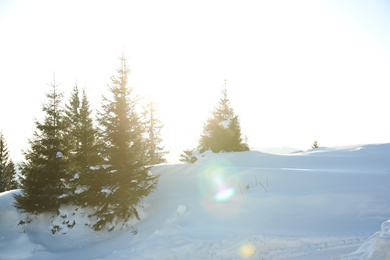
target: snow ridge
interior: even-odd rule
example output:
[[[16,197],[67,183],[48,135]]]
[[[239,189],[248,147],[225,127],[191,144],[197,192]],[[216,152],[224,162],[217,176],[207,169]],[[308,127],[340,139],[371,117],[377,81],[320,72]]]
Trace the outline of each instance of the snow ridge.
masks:
[[[128,224],[128,229],[104,233],[92,231],[88,226],[88,212],[74,207],[61,207],[59,216],[39,215],[29,224],[17,225],[25,216],[13,207],[15,191],[0,193],[0,259],[60,260],[125,259],[280,259],[299,260],[334,259],[341,260],[390,259],[390,206],[388,202],[390,195],[390,144],[381,144],[333,148],[327,148],[289,155],[279,155],[256,152],[223,153],[219,154],[207,153],[194,164],[160,165],[153,167],[151,174],[160,175],[157,190],[144,199],[139,208],[141,221],[131,220]],[[103,192],[113,192],[107,187]],[[83,193],[83,186],[77,191]]]

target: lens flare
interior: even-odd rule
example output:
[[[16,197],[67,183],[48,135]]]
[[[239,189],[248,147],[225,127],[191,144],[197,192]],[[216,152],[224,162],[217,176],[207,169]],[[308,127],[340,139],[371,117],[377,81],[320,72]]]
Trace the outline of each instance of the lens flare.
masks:
[[[237,168],[226,160],[216,160],[211,163],[204,166],[198,174],[197,178],[198,189],[201,195],[201,203],[205,210],[214,216],[219,218],[236,217],[243,203],[244,196],[238,192],[240,180],[239,179],[239,174]]]
[[[255,254],[256,250],[256,249],[253,244],[249,243],[246,244],[240,247],[239,252],[240,256],[245,259],[249,259],[250,258]]]
[[[215,198],[217,201],[221,201],[227,199],[225,198],[229,198],[234,194],[235,190],[231,188],[227,188],[223,187],[224,188],[221,188],[215,196]]]
[[[218,201],[223,201],[227,200],[233,196],[236,192],[239,183],[237,171],[231,165],[226,162],[219,161],[207,166],[202,170],[198,179],[198,186],[203,196],[211,200]]]

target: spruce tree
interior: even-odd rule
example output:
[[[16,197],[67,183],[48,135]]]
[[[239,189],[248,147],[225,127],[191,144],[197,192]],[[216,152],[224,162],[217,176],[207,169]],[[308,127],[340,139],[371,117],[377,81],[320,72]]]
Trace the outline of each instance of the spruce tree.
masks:
[[[193,155],[195,151],[193,150],[185,150],[184,149],[183,154],[180,155],[180,159],[178,159],[182,162],[186,163],[190,163],[192,164],[196,162],[197,161],[197,157]]]
[[[147,154],[150,161],[150,165],[154,165],[166,162],[166,160],[162,157],[168,152],[164,152],[164,148],[165,147],[161,146],[162,140],[161,135],[161,131],[163,127],[163,124],[159,118],[158,119],[156,108],[156,104],[149,97],[147,105],[144,108],[143,116],[145,121],[144,123],[146,131],[147,139],[146,138],[147,146]]]
[[[9,157],[8,147],[7,146],[6,141],[2,132],[0,132],[0,180],[2,180],[2,176],[4,175],[6,166],[7,166],[8,161]],[[0,190],[0,192],[2,191],[4,190]],[[0,186],[2,186],[1,183]]]
[[[113,224],[113,228],[116,224],[123,223],[133,217],[140,219],[136,207],[142,198],[150,193],[156,187],[157,181],[157,177],[151,175],[149,171],[150,167],[147,155],[146,143],[143,137],[144,133],[140,118],[136,110],[137,98],[133,96],[133,91],[128,85],[128,75],[130,71],[127,65],[127,61],[122,54],[121,60],[121,65],[117,72],[117,76],[112,76],[111,79],[110,91],[112,95],[111,99],[103,97],[103,105],[98,120],[100,124],[101,132],[101,137],[104,142],[104,150],[105,159],[109,167],[101,167],[96,170],[96,175],[102,176],[95,179],[95,184],[98,187],[94,187],[95,197],[100,201],[91,201],[87,204],[97,209],[93,215],[97,220],[92,227],[96,230],[107,228],[107,224]]]
[[[15,179],[16,175],[15,165],[14,164],[10,158],[9,160],[9,154],[7,144],[4,136],[2,132],[0,132],[0,192],[18,188],[17,187],[17,183]]]
[[[316,149],[319,148],[317,140],[315,141],[314,142],[311,147],[312,149]]]
[[[203,132],[200,138],[198,148],[191,150],[185,150],[183,154],[180,155],[180,161],[188,163],[193,163],[197,161],[196,153],[203,153],[206,151],[210,150],[215,153],[224,152],[231,152],[248,151],[249,147],[247,143],[242,141],[241,130],[239,122],[239,118],[234,112],[227,95],[226,82],[225,79],[225,84],[222,90],[222,97],[214,111],[212,112],[212,116],[208,119],[204,126]]]
[[[101,188],[104,183],[106,176],[104,167],[99,166],[103,162],[99,154],[100,148],[98,141],[98,133],[93,123],[92,114],[85,90],[83,90],[82,98],[79,113],[79,125],[77,135],[76,133],[78,145],[74,152],[73,173],[75,177],[71,180],[71,184],[73,192],[73,203],[76,205],[85,207],[86,206],[95,205],[99,203],[97,193],[101,191]]]
[[[94,166],[102,162],[101,158],[99,155],[100,147],[97,140],[98,132],[96,128],[93,123],[92,112],[87,96],[84,88],[82,95],[81,105],[80,110],[80,124],[78,137],[79,144],[77,152],[78,158],[77,162],[80,171],[82,171],[90,167],[90,166]]]
[[[204,127],[203,133],[201,136],[199,143],[199,150],[201,153],[210,150],[215,153],[222,152],[247,151],[250,149],[247,144],[243,142],[241,135],[241,130],[238,116],[234,112],[230,104],[230,101],[227,96],[226,83],[222,91],[222,97],[217,107],[212,113],[212,117],[208,119]]]
[[[0,192],[5,191],[16,189],[18,188],[18,184],[16,180],[16,177],[17,175],[15,166],[12,160],[11,158],[5,168],[4,174],[1,176],[0,185]]]
[[[65,136],[67,148],[69,152],[68,157],[69,161],[69,165],[68,169],[70,173],[76,173],[80,170],[77,164],[77,151],[79,150],[80,142],[79,144],[80,120],[80,102],[78,86],[76,82],[70,97],[69,103],[65,105],[65,114],[64,121],[66,124],[66,129]]]
[[[97,136],[97,131],[93,124],[92,114],[85,90],[83,90],[82,96],[82,100],[80,100],[78,87],[76,83],[71,95],[69,102],[66,106],[65,112],[66,116],[65,118],[66,124],[66,142],[68,147],[70,164],[69,169],[70,173],[75,174],[83,171],[89,167],[97,165],[100,161],[98,153]]]
[[[29,140],[30,149],[24,152],[26,162],[22,162],[21,172],[24,177],[22,181],[22,189],[21,193],[15,195],[15,207],[27,213],[33,214],[37,214],[45,212],[57,213],[60,206],[66,199],[67,191],[65,184],[68,177],[66,169],[67,169],[67,149],[64,140],[65,125],[63,118],[63,110],[61,104],[62,93],[58,93],[58,86],[52,83],[50,92],[46,94],[47,100],[42,109],[45,114],[43,124],[35,119],[36,130],[34,131],[33,138]]]

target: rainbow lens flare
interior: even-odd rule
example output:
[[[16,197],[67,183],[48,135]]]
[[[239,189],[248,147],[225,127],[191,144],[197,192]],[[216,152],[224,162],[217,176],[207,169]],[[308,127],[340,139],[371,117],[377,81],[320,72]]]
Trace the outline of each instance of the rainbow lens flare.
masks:
[[[232,197],[236,193],[239,183],[238,174],[235,168],[227,162],[223,161],[218,161],[204,167],[201,172],[198,179],[198,187],[202,195],[208,199],[216,201],[225,201]]]

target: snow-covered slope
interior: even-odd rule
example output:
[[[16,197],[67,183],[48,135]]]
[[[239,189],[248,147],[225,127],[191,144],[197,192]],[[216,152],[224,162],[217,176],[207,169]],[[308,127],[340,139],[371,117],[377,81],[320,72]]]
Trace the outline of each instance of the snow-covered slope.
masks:
[[[352,253],[347,255],[340,257],[340,260],[348,260],[371,259],[386,259],[386,260],[390,259],[390,220],[382,223],[381,230],[380,232],[377,232],[359,247],[359,249]]]
[[[277,155],[251,151],[238,153],[207,154],[192,165],[181,164],[156,166],[152,173],[161,175],[157,190],[143,201],[142,222],[133,223],[135,229],[106,233],[94,233],[82,224],[86,221],[81,211],[73,217],[77,225],[67,230],[65,235],[59,233],[52,235],[49,227],[51,222],[60,223],[58,218],[41,217],[26,226],[26,233],[17,224],[22,216],[12,207],[14,191],[0,194],[0,259],[166,259],[325,259],[350,254],[362,246],[353,256],[369,255],[376,244],[365,241],[390,219],[390,144],[369,145],[319,149],[288,155]],[[387,223],[382,229],[381,238],[388,236]],[[70,213],[64,207],[63,214]],[[375,255],[382,255],[380,250]],[[374,259],[388,259],[384,257]]]

